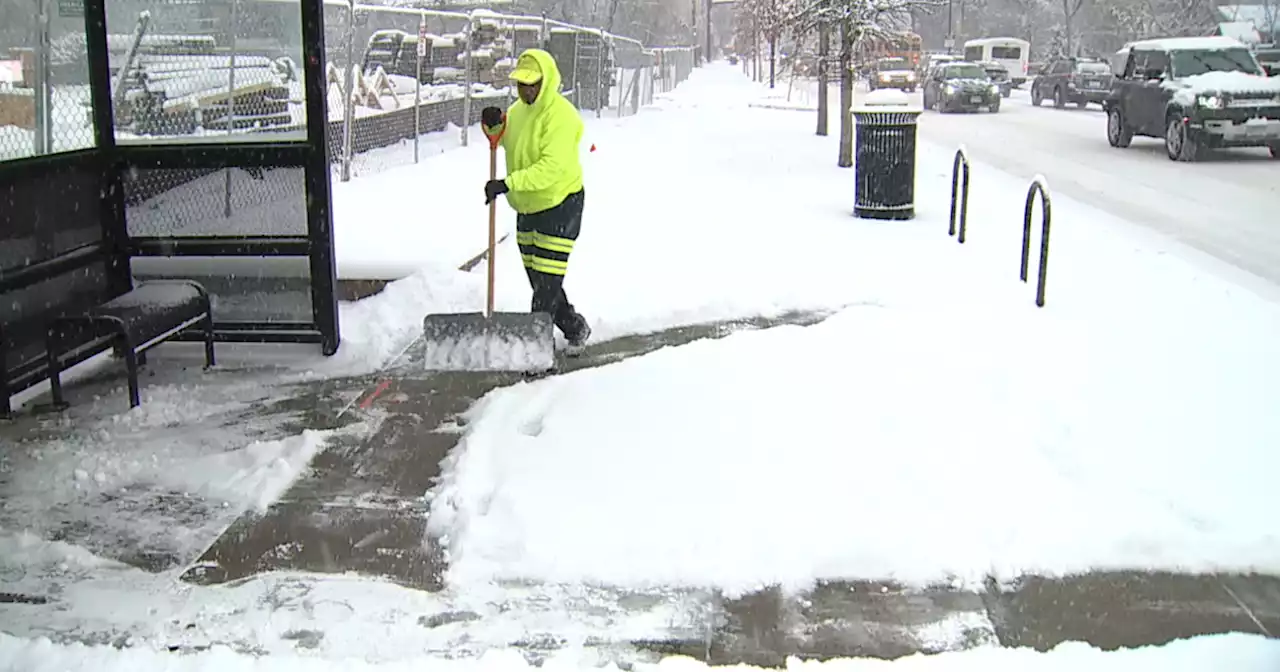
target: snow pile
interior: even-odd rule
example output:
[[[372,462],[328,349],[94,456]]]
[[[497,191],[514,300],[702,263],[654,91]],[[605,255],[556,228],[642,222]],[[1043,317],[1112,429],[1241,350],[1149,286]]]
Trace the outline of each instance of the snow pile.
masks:
[[[973,585],[988,575],[1062,574],[1102,567],[1204,570],[1280,571],[1280,546],[1267,512],[1280,507],[1280,495],[1267,485],[1280,465],[1280,420],[1267,410],[1280,402],[1265,381],[1280,375],[1280,356],[1273,350],[1222,351],[1208,332],[1157,343],[1099,332],[1029,309],[1007,316],[962,306],[955,309],[853,308],[814,327],[783,327],[672,348],[610,366],[496,391],[471,413],[470,428],[433,504],[432,533],[448,538],[451,580],[464,584],[504,578],[633,585],[715,586],[736,593],[775,583],[802,589],[815,578],[891,578],[918,585],[956,577]],[[1207,358],[1194,369],[1172,370],[1167,363],[1193,348]],[[989,488],[992,470],[1011,475]],[[1248,428],[1227,441],[1223,427]]]
[[[545,331],[530,322],[520,333],[510,333],[501,322],[493,325],[481,324],[488,319],[477,314],[473,317],[463,317],[460,321],[449,317],[450,323],[448,333],[433,337],[437,330],[429,326],[424,339],[425,346],[423,368],[428,371],[504,371],[541,372],[555,367],[554,341],[551,324],[545,324]],[[477,333],[458,333],[460,328],[464,329],[475,326]],[[433,325],[441,324],[436,320]]]
[[[166,484],[187,493],[237,506],[241,510],[254,510],[263,512],[291,486],[317,453],[322,450],[331,432],[308,430],[297,436],[279,440],[257,441],[237,450],[203,457],[190,462],[183,470],[160,475]]]
[[[326,376],[343,375],[357,375],[378,370],[390,364],[422,335],[424,317],[430,314],[480,312],[484,307],[485,278],[480,273],[466,273],[452,269],[427,266],[422,268],[409,277],[389,284],[378,294],[360,301],[341,305],[340,322],[342,330],[342,342],[335,356],[311,365],[315,372]],[[528,288],[523,299],[514,303],[499,302],[498,310],[528,310]]]
[[[903,91],[895,89],[879,89],[867,93],[862,99],[863,105],[875,108],[887,106],[906,107],[912,105],[912,98]]]
[[[107,567],[120,568],[123,564],[99,557],[80,547],[58,541],[48,541],[28,531],[13,531],[0,528],[0,577],[9,582],[15,574],[20,576],[28,572],[56,570],[60,572]]]
[[[428,669],[440,672],[524,672],[534,670],[575,672],[590,669],[619,672],[617,665],[598,666],[576,651],[557,655],[536,667],[515,650],[495,651],[473,660],[420,657],[379,664],[355,658],[324,659],[294,655],[257,656],[219,647],[190,655],[106,646],[57,645],[44,638],[28,641],[0,634],[0,670],[31,672],[180,672],[215,669],[221,672],[362,672],[407,672]],[[893,660],[837,659],[823,662],[789,659],[786,668],[790,672],[1077,672],[1131,672],[1135,670],[1159,670],[1163,672],[1274,672],[1280,657],[1280,643],[1254,635],[1226,634],[1174,641],[1164,646],[1105,652],[1079,643],[1062,644],[1048,653],[1025,649],[982,648],[930,656],[916,655]],[[655,664],[639,664],[626,668],[638,672],[705,672],[716,669],[691,658],[669,657]],[[760,669],[744,665],[732,668],[741,672],[764,672]]]

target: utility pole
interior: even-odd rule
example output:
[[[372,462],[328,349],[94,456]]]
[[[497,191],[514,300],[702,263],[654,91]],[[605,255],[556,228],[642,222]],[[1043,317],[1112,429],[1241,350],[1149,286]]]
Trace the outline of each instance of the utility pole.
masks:
[[[704,0],[706,3],[706,19],[705,42],[705,62],[709,63],[713,60],[712,45],[712,12],[713,0]]]
[[[952,53],[955,45],[954,34],[954,15],[953,10],[954,0],[948,0],[948,24],[947,37],[944,45],[948,53]]]

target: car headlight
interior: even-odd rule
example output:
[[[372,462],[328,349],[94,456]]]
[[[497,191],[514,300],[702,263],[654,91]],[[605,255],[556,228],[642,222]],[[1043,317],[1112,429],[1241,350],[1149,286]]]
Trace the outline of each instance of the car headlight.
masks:
[[[890,77],[889,74],[885,73],[881,73],[879,76],[880,80],[885,81],[889,81]]]
[[[951,84],[947,84],[944,88],[944,92],[947,94],[955,94],[957,90],[955,86]]]
[[[905,78],[909,81],[913,81],[916,79],[916,75],[913,73],[908,73]]]
[[[999,87],[995,84],[990,84],[988,88],[988,89],[991,94],[995,94],[999,92]]]
[[[1225,101],[1221,98],[1217,96],[1199,96],[1197,99],[1197,104],[1202,107],[1210,109],[1221,109],[1225,107]]]

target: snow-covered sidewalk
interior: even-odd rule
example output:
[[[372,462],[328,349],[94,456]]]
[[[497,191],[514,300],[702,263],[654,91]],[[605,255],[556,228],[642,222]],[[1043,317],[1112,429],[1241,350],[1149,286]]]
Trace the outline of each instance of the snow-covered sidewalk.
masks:
[[[431,527],[449,543],[452,580],[463,583],[510,579],[631,585],[715,586],[736,593],[775,583],[798,587],[822,578],[891,578],[915,584],[1118,569],[1280,571],[1280,539],[1268,513],[1280,507],[1271,479],[1280,467],[1280,390],[1280,305],[1216,277],[1210,263],[1069,199],[1055,198],[1046,308],[1034,307],[1034,253],[1031,285],[1017,281],[1026,182],[986,168],[975,151],[968,243],[946,237],[951,148],[920,147],[919,218],[909,223],[854,220],[851,172],[834,169],[832,141],[812,136],[809,114],[747,107],[761,93],[728,68],[709,68],[662,114],[638,118],[589,169],[589,216],[567,288],[603,337],[679,323],[796,309],[840,311],[819,326],[779,328],[673,348],[610,366],[495,391],[478,406],[433,505]],[[503,270],[513,287],[519,263],[508,253]]]
[[[1033,286],[1016,280],[1027,176],[1005,176],[985,166],[975,150],[967,243],[946,236],[952,148],[920,145],[916,220],[878,223],[852,218],[853,172],[834,167],[835,139],[814,137],[810,113],[754,107],[765,94],[728,65],[714,64],[634,118],[591,122],[584,147],[589,205],[566,288],[601,340],[715,320],[804,312],[831,313],[820,325],[780,327],[673,347],[605,366],[495,390],[476,405],[430,499],[429,531],[448,550],[447,596],[430,596],[352,577],[296,580],[267,577],[223,589],[186,586],[175,596],[164,578],[31,543],[32,559],[81,613],[45,615],[60,625],[84,616],[79,635],[108,629],[121,596],[147,591],[125,618],[135,650],[93,649],[0,638],[0,669],[419,669],[425,665],[523,668],[527,662],[510,650],[476,662],[421,660],[438,642],[488,644],[552,630],[578,643],[604,632],[638,640],[672,627],[681,615],[662,604],[641,616],[608,614],[582,628],[559,622],[595,612],[586,591],[706,590],[733,597],[776,584],[795,592],[822,580],[861,579],[980,588],[985,582],[1108,569],[1280,573],[1280,541],[1270,512],[1280,509],[1273,483],[1279,462],[1280,305],[1267,285],[1235,283],[1236,273],[1070,199],[1055,198],[1047,305],[1036,309]],[[412,344],[425,313],[479,308],[482,275],[452,270],[485,242],[479,184],[488,160],[482,147],[440,153],[419,165],[359,179],[335,197],[338,218],[339,256],[348,264],[418,272],[343,310],[344,345],[331,371],[375,370]],[[1232,634],[1173,643],[1162,649],[1103,653],[1074,644],[1049,654],[989,648],[893,662],[891,670],[1276,669],[1280,646],[1257,637]],[[551,605],[523,622],[510,616],[482,639],[456,622],[425,638],[419,617],[442,608],[503,618],[505,590]],[[499,250],[499,310],[527,310],[528,291],[513,240]],[[209,637],[241,648],[176,656],[155,649],[208,626]],[[0,604],[0,630],[36,635],[26,617],[39,605]],[[433,200],[419,229],[413,203],[394,199],[421,184]],[[0,593],[28,579],[16,562],[6,564]],[[593,662],[567,651],[542,666],[581,666]],[[837,669],[878,669],[888,662],[830,662]],[[700,664],[671,659],[659,667],[693,669]],[[301,651],[255,659],[243,651]]]

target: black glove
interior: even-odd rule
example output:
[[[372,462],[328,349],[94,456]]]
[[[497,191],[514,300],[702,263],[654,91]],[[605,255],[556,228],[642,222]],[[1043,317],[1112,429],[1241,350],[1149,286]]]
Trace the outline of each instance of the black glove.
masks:
[[[486,199],[485,204],[488,205],[492,202],[499,196],[508,192],[509,188],[504,180],[495,179],[487,182],[485,186],[485,193]]]
[[[492,128],[499,126],[503,123],[503,111],[499,108],[494,106],[484,107],[481,113],[481,122],[485,127]]]

